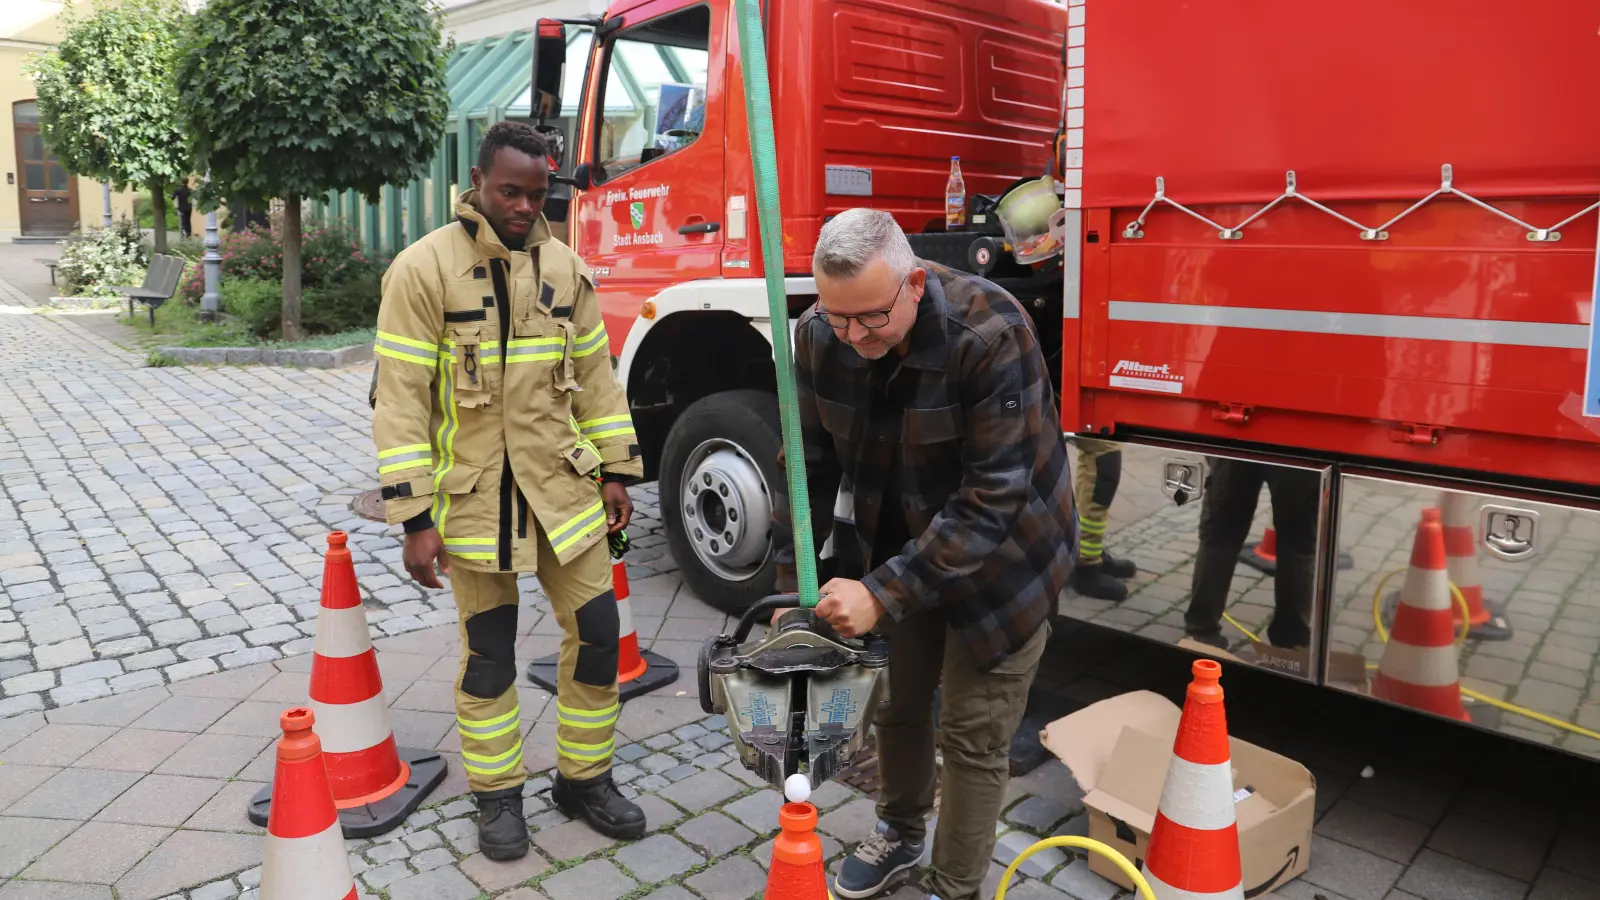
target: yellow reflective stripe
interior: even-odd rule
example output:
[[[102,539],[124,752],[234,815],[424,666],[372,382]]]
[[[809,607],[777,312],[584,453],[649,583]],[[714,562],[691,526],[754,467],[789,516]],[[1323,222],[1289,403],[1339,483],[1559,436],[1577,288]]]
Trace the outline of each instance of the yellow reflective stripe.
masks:
[[[605,760],[611,756],[615,740],[608,740],[602,743],[592,744],[579,743],[563,740],[558,737],[557,742],[559,755],[582,761],[594,761]]]
[[[462,737],[485,741],[516,731],[520,728],[520,706],[503,715],[484,720],[469,720],[458,718],[458,730]]]
[[[507,342],[507,348],[515,348],[535,346],[560,346],[564,339],[560,337],[537,337],[535,338],[513,339]]]
[[[403,446],[381,451],[377,455],[380,460],[386,459],[403,454],[413,454],[422,451],[431,451],[431,445],[424,443]]]
[[[592,711],[580,710],[564,706],[558,702],[558,724],[587,729],[607,727],[615,723],[619,715],[620,705],[614,704],[604,709]]]
[[[473,537],[444,538],[443,543],[446,550],[454,555],[467,559],[494,559],[497,555],[498,544],[493,538]]]
[[[549,535],[553,550],[558,553],[571,546],[605,524],[606,520],[603,502],[596,502],[593,506],[569,520]]]
[[[377,331],[373,349],[378,355],[418,364],[432,365],[437,361],[439,353],[437,345],[381,331]]]
[[[432,449],[430,444],[414,444],[379,452],[377,456],[380,463],[378,470],[379,474],[415,467],[431,467],[433,463]]]
[[[620,415],[583,421],[578,424],[584,436],[591,438],[600,438],[613,437],[629,434],[634,434],[635,430],[630,415]]]
[[[564,339],[560,337],[539,337],[507,341],[504,357],[507,364],[524,362],[556,360],[563,356]]]
[[[442,480],[453,468],[455,459],[453,449],[454,439],[460,425],[453,398],[453,379],[454,367],[446,364],[441,360],[439,366],[439,400],[443,413],[435,444],[440,448],[441,463],[434,476],[435,498],[432,515],[435,526],[443,535],[450,504],[450,496],[442,491]]]
[[[505,753],[494,757],[489,757],[463,752],[463,768],[470,773],[485,776],[497,775],[513,770],[522,764],[522,744],[520,739],[513,748]]]
[[[520,717],[520,704],[507,713],[484,720],[469,720],[458,717],[458,724],[464,728],[475,729],[487,728],[501,725],[506,722],[515,720]]]
[[[603,322],[591,332],[578,338],[574,343],[572,355],[575,358],[585,357],[596,352],[602,347],[606,346],[608,339]]]

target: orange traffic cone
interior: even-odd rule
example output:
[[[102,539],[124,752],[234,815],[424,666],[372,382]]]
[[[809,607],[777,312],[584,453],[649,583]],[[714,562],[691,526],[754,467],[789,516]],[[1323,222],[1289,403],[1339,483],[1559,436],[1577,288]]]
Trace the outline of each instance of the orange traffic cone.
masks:
[[[316,719],[312,710],[303,707],[286,710],[279,719],[283,734],[278,744],[271,810],[266,826],[268,833],[260,884],[260,900],[355,900],[358,895],[351,870],[319,739],[313,728]]]
[[[1268,575],[1275,575],[1277,562],[1276,547],[1276,532],[1272,526],[1267,526],[1262,539],[1258,544],[1247,544],[1242,550],[1239,557],[1240,561]],[[1349,570],[1355,566],[1352,554],[1340,551],[1336,559],[1336,569],[1341,570]]]
[[[372,645],[345,532],[334,532],[329,536],[310,682],[310,704],[321,722],[326,770],[346,837],[368,837],[384,833],[398,826],[445,777],[445,761],[436,751],[397,748],[375,649]],[[259,825],[267,819],[273,790],[270,785],[251,798],[250,819]]]
[[[1476,498],[1472,495],[1446,491],[1441,493],[1441,508],[1448,577],[1461,593],[1469,612],[1469,638],[1480,640],[1508,640],[1514,632],[1502,611],[1491,609],[1484,599],[1477,559]],[[1452,604],[1452,612],[1457,629],[1461,623],[1461,610]]]
[[[1470,721],[1462,702],[1455,643],[1457,626],[1452,613],[1454,602],[1449,588],[1443,531],[1439,508],[1424,508],[1414,542],[1410,565],[1400,594],[1391,631],[1372,684],[1372,696],[1409,707],[1464,721]]]
[[[650,651],[640,649],[635,624],[632,616],[626,565],[615,558],[612,562],[613,591],[618,604],[619,622],[618,669],[619,703],[676,682],[679,674],[676,662]],[[552,694],[556,693],[559,659],[559,652],[531,661],[526,672],[529,681]]]
[[[1231,767],[1231,756],[1222,689],[1220,685],[1221,665],[1215,660],[1203,659],[1192,662],[1193,679],[1189,686],[1174,745],[1174,755],[1167,773],[1150,837],[1143,872],[1158,900],[1243,900],[1242,869]]]
[[[815,831],[818,815],[816,808],[808,802],[786,802],[779,809],[780,833],[774,840],[764,900],[829,900],[821,840]]]

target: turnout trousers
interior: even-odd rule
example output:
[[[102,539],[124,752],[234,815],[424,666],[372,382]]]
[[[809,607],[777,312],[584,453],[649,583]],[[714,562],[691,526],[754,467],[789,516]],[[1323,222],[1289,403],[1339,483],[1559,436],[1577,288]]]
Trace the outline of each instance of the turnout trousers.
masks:
[[[562,631],[556,700],[558,771],[568,779],[579,780],[601,775],[611,768],[615,725],[619,712],[617,679],[618,665],[619,613],[612,582],[608,542],[602,541],[563,566],[558,561],[542,528],[538,530],[537,576]],[[482,572],[465,568],[457,557],[452,557],[451,581],[458,610],[461,647],[455,697],[464,768],[473,793],[503,790],[522,784],[528,775],[523,762],[523,727],[517,689],[518,594],[516,572]]]
[[[1108,509],[1114,498],[1120,482],[1121,464],[1121,444],[1090,438],[1078,437],[1073,440],[1078,450],[1075,477],[1075,496],[1080,533],[1078,564],[1085,566],[1095,565],[1101,562],[1107,525]]]

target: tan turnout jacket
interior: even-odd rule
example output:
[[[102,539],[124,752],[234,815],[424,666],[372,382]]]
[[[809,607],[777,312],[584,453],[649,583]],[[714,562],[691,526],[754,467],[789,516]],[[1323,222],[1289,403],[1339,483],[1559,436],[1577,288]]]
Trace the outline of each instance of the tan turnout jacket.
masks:
[[[457,564],[479,571],[536,571],[536,525],[564,563],[605,537],[607,522],[597,483],[598,473],[637,479],[644,471],[624,392],[615,376],[591,274],[579,256],[553,237],[542,215],[529,235],[526,252],[508,250],[477,210],[471,190],[456,202],[457,220],[402,250],[384,276],[377,328],[373,434],[388,523],[397,525],[427,512]]]

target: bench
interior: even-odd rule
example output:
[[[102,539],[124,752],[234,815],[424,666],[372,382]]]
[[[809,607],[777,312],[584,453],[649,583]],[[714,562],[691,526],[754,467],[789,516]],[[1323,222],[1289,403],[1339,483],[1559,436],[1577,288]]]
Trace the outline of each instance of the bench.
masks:
[[[175,295],[186,261],[181,257],[158,254],[153,257],[142,284],[138,287],[118,286],[113,289],[128,298],[129,317],[134,313],[134,300],[147,305],[152,329],[154,325],[154,311]]]
[[[44,265],[49,269],[51,284],[54,285],[57,283],[56,278],[56,272],[58,261],[49,259],[36,258],[36,261]]]

